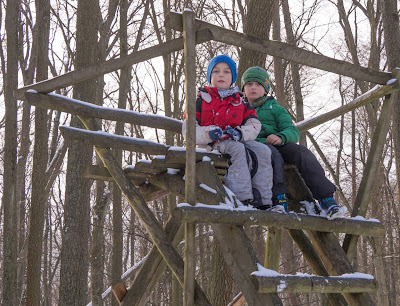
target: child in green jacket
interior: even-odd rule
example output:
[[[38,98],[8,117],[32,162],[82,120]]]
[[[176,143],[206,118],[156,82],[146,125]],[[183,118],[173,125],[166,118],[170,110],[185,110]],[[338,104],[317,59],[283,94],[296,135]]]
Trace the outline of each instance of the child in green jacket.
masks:
[[[323,211],[326,215],[328,219],[334,219],[338,217],[342,217],[346,212],[346,208],[338,205],[334,197],[334,193],[336,189],[335,185],[325,177],[325,172],[312,152],[302,145],[296,144],[299,140],[300,134],[297,128],[294,124],[287,110],[279,105],[275,98],[267,95],[270,89],[270,79],[267,71],[260,67],[250,67],[244,73],[242,77],[242,91],[245,93],[247,101],[256,108],[257,115],[262,125],[261,130],[256,140],[269,146],[272,152],[272,161],[274,169],[274,184],[273,195],[287,193],[286,183],[284,178],[283,167],[284,162],[296,165],[300,173],[306,184],[312,193],[314,198],[317,199]]]

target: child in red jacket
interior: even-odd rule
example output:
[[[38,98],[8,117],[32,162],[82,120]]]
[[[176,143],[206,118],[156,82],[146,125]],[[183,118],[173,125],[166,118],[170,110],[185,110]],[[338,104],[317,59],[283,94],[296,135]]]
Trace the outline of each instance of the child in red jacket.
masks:
[[[212,150],[218,150],[221,154],[227,154],[229,167],[224,179],[226,186],[233,191],[238,199],[246,205],[250,204],[259,209],[285,212],[284,207],[280,205],[274,206],[271,199],[272,195],[272,177],[271,152],[269,148],[255,140],[261,128],[261,124],[257,117],[255,110],[250,104],[244,101],[243,93],[236,86],[232,86],[237,77],[236,64],[231,58],[225,55],[220,55],[213,58],[208,65],[207,74],[207,79],[211,87],[200,88],[198,97],[196,101],[196,142],[198,146]],[[183,135],[185,135],[186,121],[183,123]]]

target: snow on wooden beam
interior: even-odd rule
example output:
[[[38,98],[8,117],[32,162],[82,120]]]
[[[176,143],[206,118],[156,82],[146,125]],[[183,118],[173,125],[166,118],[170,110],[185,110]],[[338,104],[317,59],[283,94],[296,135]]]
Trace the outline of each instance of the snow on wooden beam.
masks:
[[[169,146],[146,140],[124,136],[117,135],[104,132],[100,131],[92,131],[75,128],[67,126],[60,126],[60,130],[63,136],[66,140],[66,144],[68,145],[68,142],[74,140],[83,141],[100,147],[120,149],[130,151],[140,152],[145,154],[156,155],[164,155],[168,152]]]
[[[196,30],[198,31],[206,29],[210,30],[212,34],[212,39],[226,44],[241,47],[285,59],[300,64],[345,76],[351,77],[355,79],[367,81],[378,84],[385,84],[392,77],[391,73],[375,71],[371,69],[359,66],[351,63],[314,53],[294,46],[287,43],[277,41],[262,39],[224,28],[196,19]],[[170,12],[167,21],[172,29],[179,31],[183,31],[182,18],[181,13]]]
[[[184,222],[209,223],[220,223],[243,226],[260,225],[291,229],[307,230],[323,232],[330,232],[345,233],[368,236],[383,236],[385,232],[384,226],[378,220],[370,221],[364,219],[350,218],[339,218],[332,221],[322,217],[293,213],[276,213],[257,210],[235,210],[221,209],[217,206],[211,207],[199,206],[195,207],[185,206],[180,206],[174,210],[173,215]]]
[[[72,114],[88,118],[96,118],[116,121],[166,130],[181,133],[182,127],[182,121],[175,119],[163,116],[151,114],[145,114],[123,109],[105,107],[55,94],[41,94],[34,91],[29,91],[25,93],[27,102],[32,105],[43,108],[55,110]]]
[[[372,276],[360,273],[354,273],[343,276],[332,276],[328,277],[307,275],[281,275],[279,274],[275,276],[258,276],[252,275],[253,280],[260,293],[286,293],[290,292],[295,293],[360,293],[368,292],[371,293],[377,291],[377,282]]]

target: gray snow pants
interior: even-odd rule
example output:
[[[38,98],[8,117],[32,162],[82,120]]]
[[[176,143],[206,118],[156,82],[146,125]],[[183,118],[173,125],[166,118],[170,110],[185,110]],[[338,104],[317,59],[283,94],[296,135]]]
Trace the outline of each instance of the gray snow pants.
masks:
[[[265,145],[255,141],[241,142],[228,139],[215,144],[213,148],[223,154],[227,154],[229,159],[228,161],[229,167],[224,179],[226,185],[236,196],[240,201],[249,200],[254,200],[253,206],[271,205],[273,177],[273,171],[271,163],[271,150]]]

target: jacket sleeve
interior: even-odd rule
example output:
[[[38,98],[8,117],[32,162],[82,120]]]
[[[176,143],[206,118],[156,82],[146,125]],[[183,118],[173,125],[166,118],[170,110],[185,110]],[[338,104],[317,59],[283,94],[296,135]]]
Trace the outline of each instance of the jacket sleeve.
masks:
[[[201,117],[201,111],[202,99],[201,97],[197,97],[196,102],[196,144],[199,145],[204,146],[202,145],[207,145],[214,142],[213,141],[209,136],[209,131],[214,129],[218,127],[214,125],[206,126],[200,126],[199,121],[200,123]],[[185,118],[183,122],[182,129],[182,133],[185,140],[186,140],[186,134],[187,124],[186,115],[185,113],[184,118]]]
[[[249,103],[245,102],[244,101],[245,107],[245,111],[243,124],[240,126],[235,127],[242,132],[242,137],[241,141],[245,142],[248,141],[252,141],[256,139],[261,129],[261,123],[258,119],[256,112],[256,111]]]
[[[279,132],[277,135],[281,137],[283,140],[283,144],[290,143],[296,143],[298,142],[300,138],[300,134],[291,117],[285,108],[281,107],[278,116],[278,128]]]
[[[213,141],[209,136],[209,131],[214,129],[218,127],[213,125],[207,126],[200,126],[196,120],[196,144],[199,145],[206,145],[214,142]],[[185,140],[186,140],[187,121],[186,118],[183,122],[182,127],[182,133]]]

